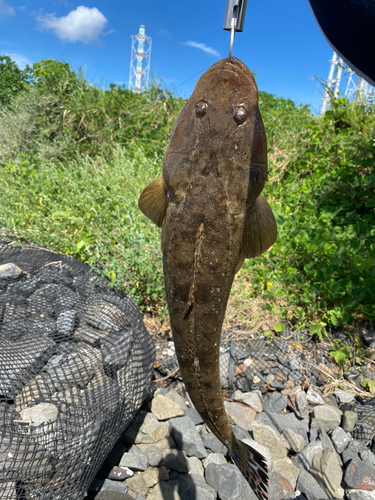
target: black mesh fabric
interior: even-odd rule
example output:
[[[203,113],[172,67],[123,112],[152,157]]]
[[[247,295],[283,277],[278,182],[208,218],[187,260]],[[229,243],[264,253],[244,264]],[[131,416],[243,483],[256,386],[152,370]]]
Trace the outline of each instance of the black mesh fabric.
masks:
[[[0,245],[0,500],[36,499],[41,500],[82,500],[89,485],[111,448],[134,416],[150,390],[155,350],[153,342],[143,323],[139,308],[132,298],[113,289],[87,266],[70,257],[31,246]]]

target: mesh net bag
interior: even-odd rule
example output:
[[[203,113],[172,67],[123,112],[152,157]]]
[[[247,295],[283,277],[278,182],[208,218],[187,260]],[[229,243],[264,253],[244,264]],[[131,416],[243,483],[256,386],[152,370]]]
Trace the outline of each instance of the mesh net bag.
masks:
[[[120,435],[132,419],[150,390],[155,352],[153,342],[144,325],[137,305],[132,298],[113,289],[87,266],[69,257],[31,246],[0,245],[0,500],[36,499],[41,500],[83,500],[87,489],[100,466]]]

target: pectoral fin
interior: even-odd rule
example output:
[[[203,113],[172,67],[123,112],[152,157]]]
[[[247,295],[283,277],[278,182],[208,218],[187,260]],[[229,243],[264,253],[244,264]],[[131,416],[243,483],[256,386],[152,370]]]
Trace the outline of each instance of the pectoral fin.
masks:
[[[161,176],[145,187],[140,196],[138,201],[138,205],[141,211],[153,222],[159,227],[161,227],[166,214],[168,200],[166,195],[167,189],[163,178]]]
[[[240,269],[246,257],[247,258],[253,258],[259,256],[272,246],[276,240],[277,236],[277,230],[276,221],[271,209],[266,200],[261,196],[259,196],[256,201],[255,205],[246,212],[242,240],[242,244],[238,266],[236,272]]]

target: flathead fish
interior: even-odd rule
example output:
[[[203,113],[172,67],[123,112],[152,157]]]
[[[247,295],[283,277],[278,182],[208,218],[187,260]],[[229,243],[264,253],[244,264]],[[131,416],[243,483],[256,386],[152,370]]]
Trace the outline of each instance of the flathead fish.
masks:
[[[221,391],[219,365],[221,329],[234,276],[246,258],[253,258],[264,252],[275,242],[277,235],[276,221],[268,204],[261,194],[268,174],[266,134],[258,106],[258,91],[250,70],[239,60],[233,57],[216,62],[198,81],[194,91],[176,120],[164,159],[162,176],[149,184],[139,196],[139,207],[144,214],[162,229],[162,246],[165,287],[171,326],[181,373],[187,390],[196,408],[209,428],[228,449],[231,456],[260,500],[267,499],[268,474],[265,459],[261,454],[235,437],[227,416]]]

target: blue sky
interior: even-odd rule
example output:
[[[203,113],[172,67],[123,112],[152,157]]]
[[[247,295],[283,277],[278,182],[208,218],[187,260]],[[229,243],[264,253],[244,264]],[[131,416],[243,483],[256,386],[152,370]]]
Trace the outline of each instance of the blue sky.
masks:
[[[145,25],[148,36],[152,37],[151,74],[162,78],[167,87],[174,90],[177,94],[187,97],[191,94],[199,74],[219,59],[228,56],[229,33],[222,30],[225,0],[191,0],[187,1],[169,0],[78,0],[0,0],[0,54],[8,54],[21,65],[47,58],[61,59],[69,62],[74,70],[83,66],[87,78],[105,86],[112,82],[128,85],[131,41],[130,35],[137,34],[140,23]],[[244,32],[236,34],[233,54],[243,60],[251,70],[256,70],[259,89],[290,99],[298,103],[311,104],[314,112],[321,107],[321,89],[314,77],[327,78],[332,50],[322,34],[315,20],[307,0],[248,0]]]

